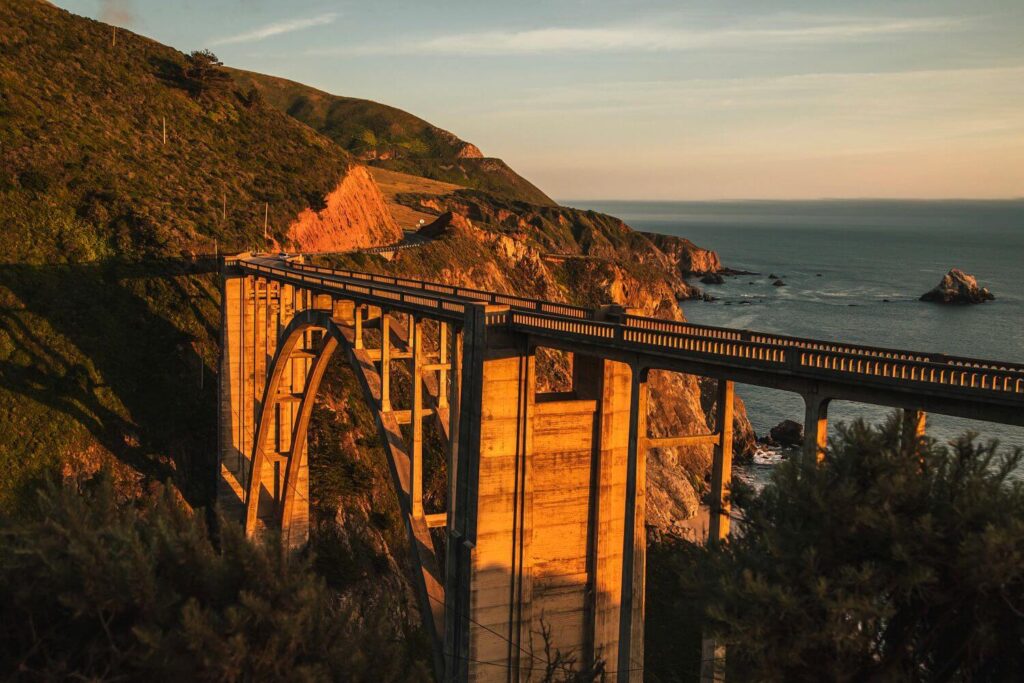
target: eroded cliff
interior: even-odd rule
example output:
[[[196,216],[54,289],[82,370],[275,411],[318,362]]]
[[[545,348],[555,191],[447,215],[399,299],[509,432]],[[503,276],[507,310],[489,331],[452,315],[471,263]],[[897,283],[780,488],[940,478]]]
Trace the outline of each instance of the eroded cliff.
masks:
[[[286,235],[291,249],[306,252],[324,252],[341,251],[389,244],[399,241],[403,234],[389,211],[383,195],[365,167],[360,165],[351,165],[333,190],[325,196],[322,207],[305,209],[290,224]]]

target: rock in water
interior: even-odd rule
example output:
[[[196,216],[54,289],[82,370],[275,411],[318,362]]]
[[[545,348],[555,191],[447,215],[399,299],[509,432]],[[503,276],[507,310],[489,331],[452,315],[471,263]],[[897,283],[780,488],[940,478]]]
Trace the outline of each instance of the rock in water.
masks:
[[[786,286],[785,282],[783,280],[776,278],[772,283],[773,286],[778,287]]]
[[[770,430],[770,436],[771,440],[783,446],[800,446],[803,442],[803,426],[799,423],[788,419],[781,422]]]
[[[974,304],[994,300],[994,296],[987,288],[979,287],[975,276],[968,274],[957,268],[953,268],[945,275],[937,286],[921,296],[919,300],[948,304]]]
[[[717,273],[708,273],[702,277],[700,281],[705,284],[721,285],[725,282],[723,276]]]

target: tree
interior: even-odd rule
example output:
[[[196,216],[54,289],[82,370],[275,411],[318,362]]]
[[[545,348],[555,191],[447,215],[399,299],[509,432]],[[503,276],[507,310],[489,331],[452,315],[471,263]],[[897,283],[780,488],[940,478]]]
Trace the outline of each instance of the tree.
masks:
[[[841,428],[819,468],[791,461],[778,466],[770,483],[759,493],[737,485],[732,498],[740,517],[739,532],[718,549],[697,549],[697,571],[683,580],[683,591],[702,597],[708,627],[727,644],[730,674],[744,680],[946,680],[1010,681],[1024,669],[1024,483],[1019,479],[1022,450],[1000,451],[996,443],[979,443],[972,433],[946,447],[929,440],[901,440],[901,420],[895,416],[876,428],[859,421]]]
[[[80,492],[67,487],[47,486],[34,508],[0,524],[0,678],[27,677],[40,680],[97,679],[220,681],[249,680],[363,681],[428,680],[429,673],[410,661],[392,635],[371,615],[357,619],[310,569],[308,560],[283,552],[278,543],[253,544],[233,524],[224,527],[217,545],[210,541],[200,517],[185,510],[168,493],[142,503],[119,501],[107,477],[102,477]]]
[[[223,88],[231,79],[230,75],[222,68],[223,64],[215,54],[208,50],[192,51],[186,58],[186,65],[183,73],[186,80],[186,84],[191,92],[197,96]]]

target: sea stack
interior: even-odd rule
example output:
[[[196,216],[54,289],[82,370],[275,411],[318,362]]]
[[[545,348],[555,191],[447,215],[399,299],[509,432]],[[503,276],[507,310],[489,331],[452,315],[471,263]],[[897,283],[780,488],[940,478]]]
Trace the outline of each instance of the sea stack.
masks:
[[[976,277],[956,268],[952,268],[942,279],[936,287],[921,296],[919,300],[947,304],[975,304],[996,299],[988,288],[979,287]]]

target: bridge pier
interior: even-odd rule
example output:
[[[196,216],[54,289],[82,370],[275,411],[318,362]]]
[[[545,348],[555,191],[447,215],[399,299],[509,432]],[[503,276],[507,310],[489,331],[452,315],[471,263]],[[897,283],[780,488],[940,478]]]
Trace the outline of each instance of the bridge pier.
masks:
[[[601,659],[618,680],[642,680],[644,565],[644,470],[637,452],[637,435],[643,429],[645,373],[634,373],[629,364],[577,354],[573,360],[577,382],[571,394],[537,394],[534,347],[527,336],[489,334],[482,359],[466,358],[466,362],[479,362],[479,380],[461,396],[479,391],[480,401],[461,410],[463,433],[478,433],[476,468],[454,502],[455,519],[450,527],[449,564],[454,551],[464,557],[464,576],[449,570],[447,619],[449,671],[452,680],[532,680],[543,667],[546,633],[553,647],[576,654],[582,667]],[[494,667],[493,662],[508,662],[509,670]],[[464,366],[463,377],[474,376]]]
[[[828,420],[828,409],[831,399],[815,393],[807,393],[802,395],[805,405],[804,436],[803,452],[805,460],[809,463],[820,463],[824,457],[827,446]]]

